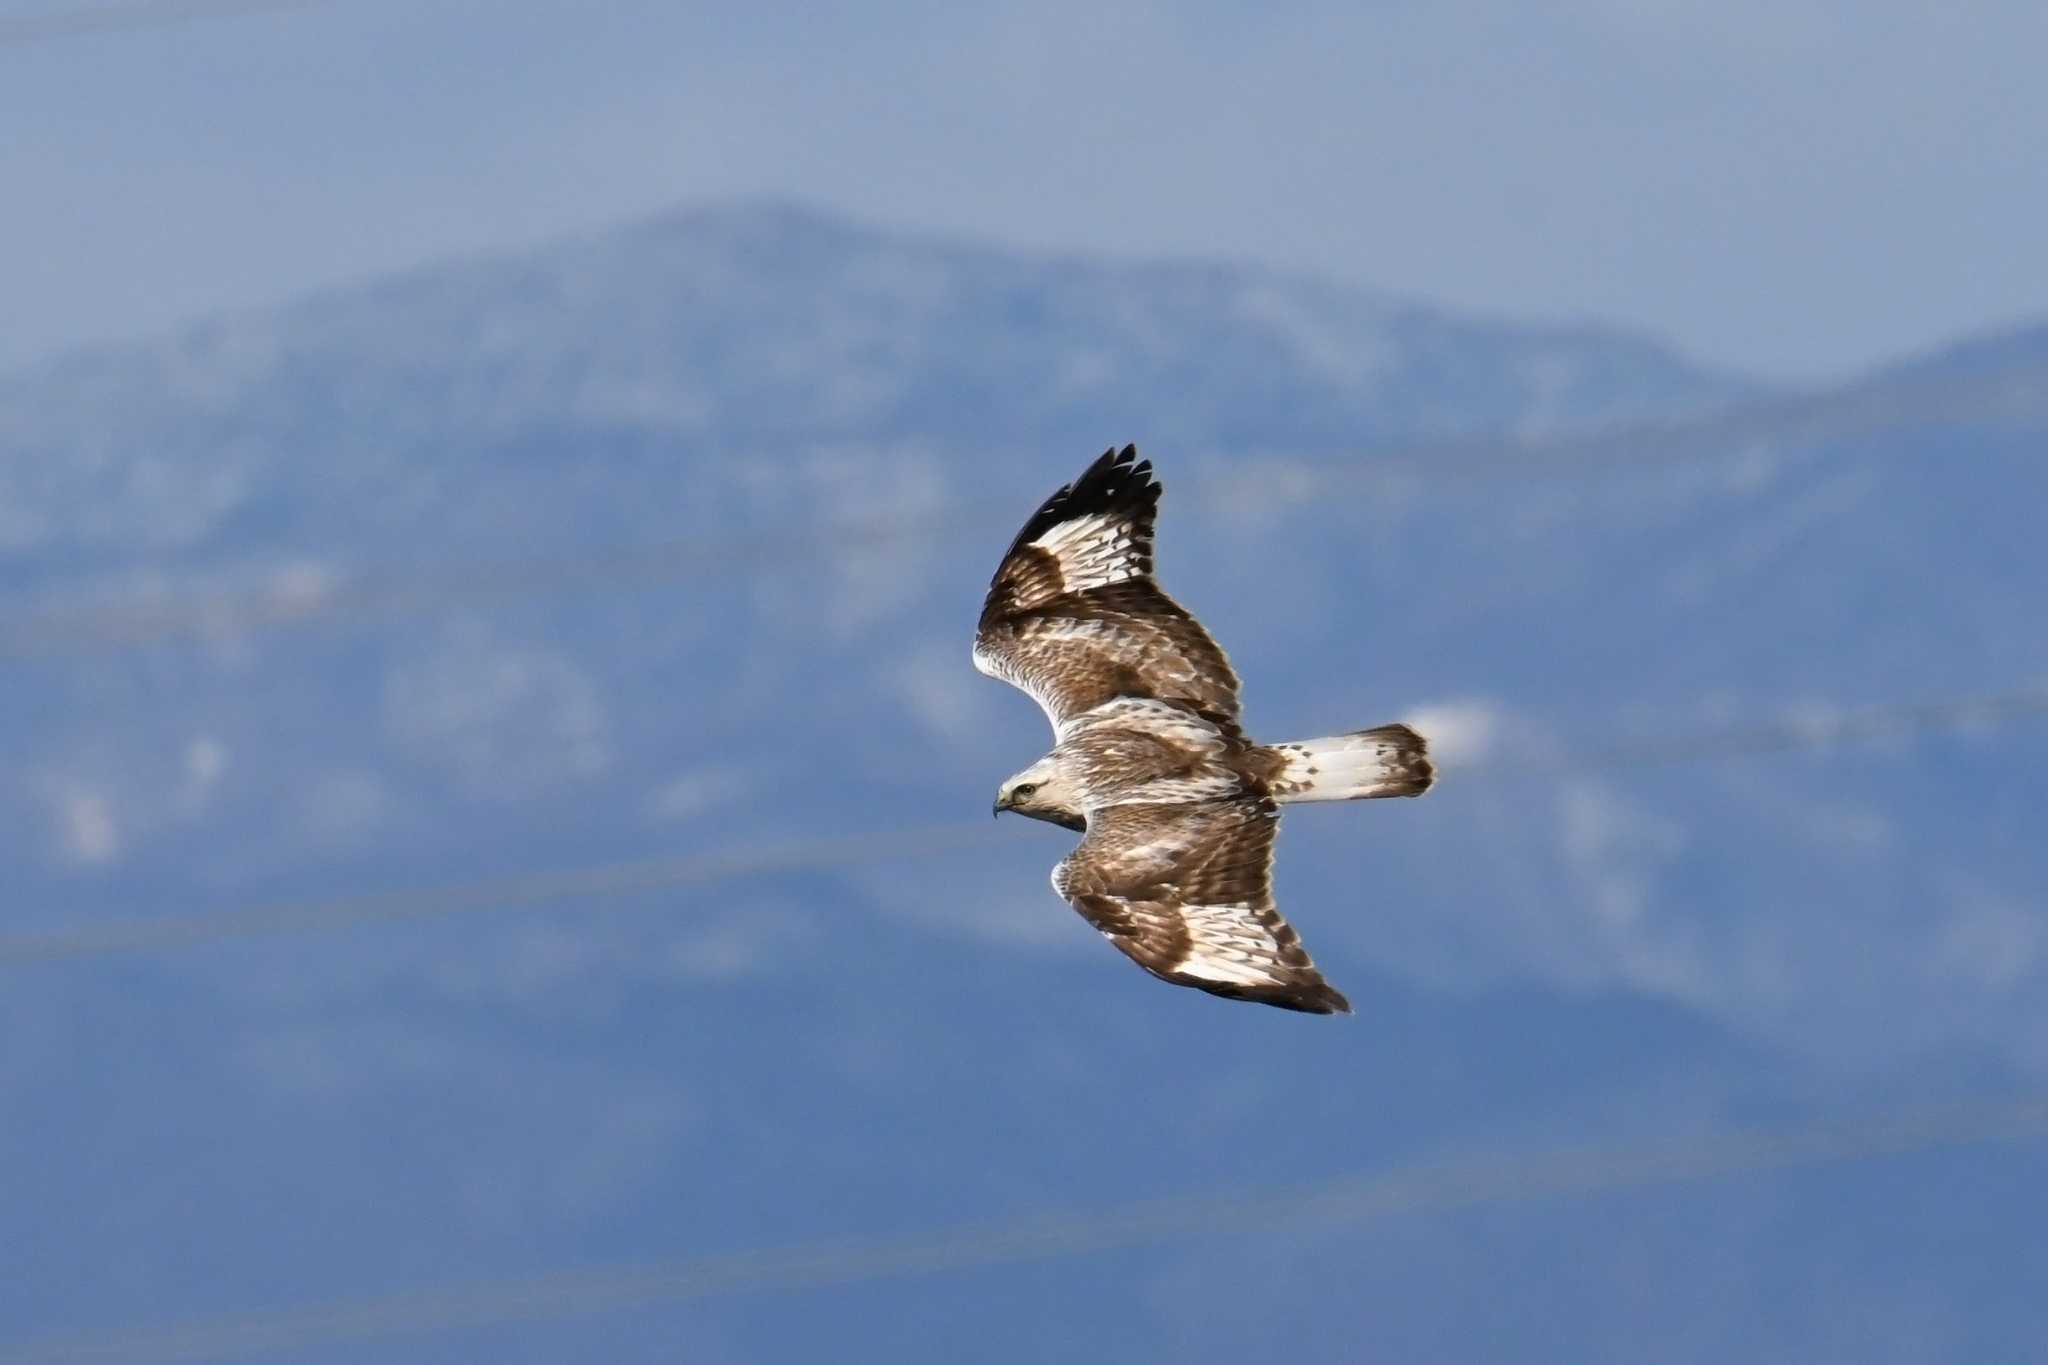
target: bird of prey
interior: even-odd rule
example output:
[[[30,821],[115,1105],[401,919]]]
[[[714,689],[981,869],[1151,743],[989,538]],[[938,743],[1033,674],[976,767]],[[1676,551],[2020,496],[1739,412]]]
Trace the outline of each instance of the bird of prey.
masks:
[[[1240,730],[1239,682],[1226,656],[1199,622],[1161,590],[1153,578],[1154,526],[1162,488],[1132,446],[1105,452],[1079,478],[1055,492],[1024,525],[997,569],[980,617],[972,657],[977,670],[1019,687],[1042,706],[1055,732],[1055,748],[1000,786],[994,812],[1010,811],[1086,833],[1052,874],[1053,889],[1124,953],[1162,980],[1228,997],[1313,1013],[1350,1012],[1348,1000],[1322,977],[1272,899],[1271,862],[1281,803],[1421,795],[1435,780],[1424,737],[1402,724],[1268,746],[1255,743]]]

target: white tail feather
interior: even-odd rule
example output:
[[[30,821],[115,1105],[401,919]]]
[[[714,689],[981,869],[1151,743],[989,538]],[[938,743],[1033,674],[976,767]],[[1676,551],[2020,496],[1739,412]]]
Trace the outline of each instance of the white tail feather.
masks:
[[[1435,773],[1425,738],[1404,724],[1392,724],[1361,731],[1270,746],[1284,762],[1271,783],[1272,796],[1280,802],[1338,801],[1371,798],[1421,795],[1434,783]]]

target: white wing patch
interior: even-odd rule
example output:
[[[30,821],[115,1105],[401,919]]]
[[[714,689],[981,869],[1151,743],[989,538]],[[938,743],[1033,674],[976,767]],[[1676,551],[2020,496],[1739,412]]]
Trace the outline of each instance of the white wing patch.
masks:
[[[1030,543],[1056,556],[1066,592],[1078,592],[1143,576],[1148,569],[1134,549],[1137,526],[1130,517],[1098,514],[1077,517],[1061,522]]]
[[[1264,985],[1280,983],[1285,977],[1275,969],[1277,944],[1257,922],[1247,904],[1207,906],[1187,905],[1181,907],[1190,941],[1189,951],[1174,970],[1203,980],[1232,985]]]

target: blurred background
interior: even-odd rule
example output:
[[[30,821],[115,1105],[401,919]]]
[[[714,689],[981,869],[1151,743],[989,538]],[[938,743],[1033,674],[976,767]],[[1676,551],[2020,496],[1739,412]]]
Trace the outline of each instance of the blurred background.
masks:
[[[2048,1337],[2048,853],[2041,844],[2048,702],[2048,325],[2046,8],[2016,0],[1934,9],[1887,0],[705,7],[554,0],[0,0],[0,862],[0,1361],[1050,1360],[2023,1361]],[[1166,487],[1161,576],[1236,656],[1253,732],[1273,739],[1410,719],[1436,736],[1446,776],[1428,800],[1298,810],[1282,831],[1277,893],[1356,1019],[1294,1017],[1149,982],[1048,891],[1065,832],[984,815],[995,786],[1048,745],[1032,703],[969,669],[968,637],[995,559],[1039,498],[1125,440],[1156,461]]]

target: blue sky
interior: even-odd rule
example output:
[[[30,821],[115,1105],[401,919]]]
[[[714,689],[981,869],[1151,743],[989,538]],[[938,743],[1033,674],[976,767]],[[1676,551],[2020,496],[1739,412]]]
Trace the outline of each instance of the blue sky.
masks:
[[[504,248],[696,200],[747,194],[790,195],[880,221],[1040,246],[1253,258],[1497,314],[1605,319],[1660,331],[1696,355],[1765,375],[1821,380],[1966,332],[2048,312],[2039,231],[2048,209],[2048,90],[2036,79],[2048,10],[2032,0],[1990,0],[1938,8],[1892,0],[1563,0],[1287,6],[1040,3],[684,7],[644,0],[575,6],[564,0],[337,0],[300,11],[0,47],[0,182],[9,186],[6,362],[264,302],[435,257]],[[57,0],[0,0],[0,18],[49,13]]]

